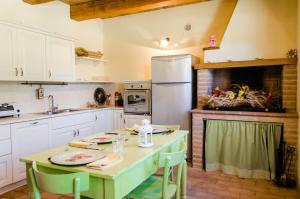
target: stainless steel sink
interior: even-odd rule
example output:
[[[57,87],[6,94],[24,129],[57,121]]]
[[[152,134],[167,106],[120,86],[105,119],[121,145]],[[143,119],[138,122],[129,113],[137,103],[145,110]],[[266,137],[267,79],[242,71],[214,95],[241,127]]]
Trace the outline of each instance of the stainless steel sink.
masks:
[[[83,109],[60,109],[56,110],[54,112],[50,111],[42,112],[42,114],[50,115],[54,115],[64,113],[73,112],[80,111]]]

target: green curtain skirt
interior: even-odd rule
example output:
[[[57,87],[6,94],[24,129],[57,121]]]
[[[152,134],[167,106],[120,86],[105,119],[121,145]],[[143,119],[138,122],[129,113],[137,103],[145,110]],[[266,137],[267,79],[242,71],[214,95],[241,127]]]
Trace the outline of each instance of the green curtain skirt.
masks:
[[[211,171],[222,170],[224,173],[236,175],[243,178],[261,178],[270,180],[275,178],[277,155],[277,150],[279,149],[280,145],[282,130],[282,124],[253,122],[217,120],[206,120],[205,143],[205,163],[206,171]]]

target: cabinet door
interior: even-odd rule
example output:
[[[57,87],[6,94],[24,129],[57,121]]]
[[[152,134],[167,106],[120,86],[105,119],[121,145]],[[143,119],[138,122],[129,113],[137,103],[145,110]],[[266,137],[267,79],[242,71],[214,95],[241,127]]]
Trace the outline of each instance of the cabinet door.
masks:
[[[18,74],[18,69],[16,65],[16,61],[15,44],[15,35],[16,31],[8,26],[0,24],[0,61],[0,80],[15,80],[18,78],[19,72]]]
[[[73,81],[75,77],[75,56],[74,43],[71,41],[66,40],[52,37],[47,37],[46,49],[47,53],[47,67],[48,71],[47,72],[48,80],[53,81]]]
[[[113,118],[114,116],[113,125],[113,130],[121,129],[125,127],[124,123],[124,119],[123,114],[124,116],[123,110],[121,110],[115,109],[117,110],[113,110]]]
[[[17,36],[18,56],[17,63],[18,61],[19,76],[21,80],[36,81],[43,81],[47,79],[45,79],[46,71],[46,36],[42,34],[24,30],[19,30]]]
[[[98,110],[100,111],[95,112],[95,119],[96,117],[94,128],[94,133],[97,133],[106,132],[105,121],[104,115],[104,111],[102,110]]]
[[[100,110],[96,112],[96,119],[94,131],[96,133],[104,132],[108,132],[112,131],[113,127],[113,114],[112,110],[108,109],[103,109],[105,110]]]
[[[0,157],[0,188],[10,184],[12,183],[12,160],[10,155],[6,155],[8,156],[4,156]]]
[[[51,147],[58,147],[67,145],[70,141],[76,139],[77,133],[77,129],[74,127],[67,127],[65,128],[59,129],[52,131],[51,136],[51,143],[52,141]]]
[[[13,174],[13,182],[17,182],[26,178],[26,173],[25,164],[19,161],[21,157],[29,155],[43,151],[49,149],[49,134],[50,124],[49,120],[38,120],[36,121],[16,123],[11,125],[12,147]]]
[[[81,125],[77,126],[78,135],[77,135],[76,139],[81,139],[81,138],[90,136],[90,135],[94,134],[94,123],[89,123],[91,124]]]

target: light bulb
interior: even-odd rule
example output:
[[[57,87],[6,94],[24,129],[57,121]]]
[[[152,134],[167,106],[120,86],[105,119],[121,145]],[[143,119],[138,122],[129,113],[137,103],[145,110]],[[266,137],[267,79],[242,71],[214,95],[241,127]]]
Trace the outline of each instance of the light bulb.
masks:
[[[161,39],[160,44],[161,48],[166,48],[170,45],[169,44],[170,39],[167,37],[168,38]]]

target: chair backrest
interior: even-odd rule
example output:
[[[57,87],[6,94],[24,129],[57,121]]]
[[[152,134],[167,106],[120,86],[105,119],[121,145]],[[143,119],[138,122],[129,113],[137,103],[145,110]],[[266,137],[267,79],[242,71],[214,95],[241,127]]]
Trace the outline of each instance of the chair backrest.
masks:
[[[177,152],[165,153],[161,153],[159,159],[159,167],[163,167],[164,168],[163,185],[163,194],[162,198],[164,199],[167,198],[167,192],[168,188],[170,171],[171,167],[178,165],[177,173],[176,178],[176,198],[179,198],[180,190],[181,180],[183,165],[185,163],[186,151],[186,144],[182,141],[180,144],[179,151]]]
[[[32,165],[32,171],[31,169],[34,178],[31,179],[35,181],[36,182],[31,182],[36,184],[33,188],[36,186],[37,189],[44,191],[52,193],[61,194],[69,194],[73,193],[75,198],[80,198],[80,192],[89,190],[89,174],[84,172],[73,173],[63,174],[50,174],[39,171],[37,168],[36,162],[33,162]]]

